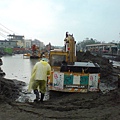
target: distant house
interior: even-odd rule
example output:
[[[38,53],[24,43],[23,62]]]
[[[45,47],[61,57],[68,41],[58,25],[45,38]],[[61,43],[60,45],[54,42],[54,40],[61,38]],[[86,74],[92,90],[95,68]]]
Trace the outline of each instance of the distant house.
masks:
[[[0,48],[13,48],[17,47],[17,41],[12,41],[4,40],[0,40]]]
[[[44,48],[45,47],[44,43],[36,39],[32,41],[31,45],[35,45],[39,47],[40,50]]]
[[[45,47],[44,43],[42,42],[40,42],[40,50],[44,49]]]
[[[51,50],[51,43],[47,44],[49,45],[46,45],[46,50],[49,51]]]
[[[37,45],[36,46],[40,47],[40,41],[36,39],[34,40],[33,40],[31,44],[33,45]]]
[[[12,41],[4,40],[0,40],[0,54],[12,54],[13,50],[13,49],[17,47],[17,41]]]
[[[30,49],[32,45],[32,40],[30,39],[25,39],[24,43],[24,47],[27,49]]]
[[[11,41],[17,41],[17,47],[19,48],[23,48],[24,46],[24,36],[20,35],[14,35],[16,34],[11,35],[11,34],[7,36],[9,37],[8,40]]]

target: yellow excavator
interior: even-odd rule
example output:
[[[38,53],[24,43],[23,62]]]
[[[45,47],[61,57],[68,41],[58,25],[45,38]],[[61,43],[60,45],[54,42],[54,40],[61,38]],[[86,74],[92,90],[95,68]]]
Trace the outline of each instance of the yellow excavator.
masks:
[[[90,91],[99,91],[100,73],[100,67],[97,63],[87,62],[77,62],[76,49],[76,42],[73,36],[73,35],[68,34],[68,32],[66,32],[66,36],[64,40],[65,43],[64,50],[62,49],[55,49],[50,51],[49,58],[49,62],[52,68],[50,77],[48,77],[48,87],[49,91],[53,91],[70,92],[85,92],[83,93]]]

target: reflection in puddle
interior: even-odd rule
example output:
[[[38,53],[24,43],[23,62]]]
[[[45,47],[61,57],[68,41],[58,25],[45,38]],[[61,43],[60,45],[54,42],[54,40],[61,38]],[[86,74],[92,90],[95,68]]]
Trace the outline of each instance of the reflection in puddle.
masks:
[[[16,101],[21,102],[34,102],[34,100],[36,97],[36,96],[33,92],[33,91],[28,93],[27,90],[28,86],[24,87],[19,97]],[[49,94],[48,89],[46,93],[45,92],[44,101],[50,100],[49,99]],[[38,93],[40,94],[42,93]],[[41,96],[42,95],[40,95],[40,96]]]

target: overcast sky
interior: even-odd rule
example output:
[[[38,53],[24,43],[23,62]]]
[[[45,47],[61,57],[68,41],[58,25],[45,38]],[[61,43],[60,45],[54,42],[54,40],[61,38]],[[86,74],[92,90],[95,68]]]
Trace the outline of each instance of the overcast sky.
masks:
[[[49,43],[49,41],[52,45],[63,46],[64,44],[65,33],[68,31],[70,35],[72,33],[77,43],[80,41],[82,41],[86,38],[92,38],[97,40],[100,41],[110,42],[114,40],[116,41],[120,41],[120,0],[0,0],[0,39],[5,39],[5,36],[10,33],[11,34],[15,33],[17,35],[24,35],[26,40],[27,39],[37,39],[45,43],[45,45]]]

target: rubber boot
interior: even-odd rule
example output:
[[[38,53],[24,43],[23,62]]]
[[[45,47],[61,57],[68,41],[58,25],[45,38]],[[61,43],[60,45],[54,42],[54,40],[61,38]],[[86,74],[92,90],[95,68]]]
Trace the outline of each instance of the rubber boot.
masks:
[[[44,97],[44,93],[41,93],[41,97],[40,102],[43,102]]]
[[[35,89],[34,92],[35,96],[36,94],[36,99],[33,101],[38,102],[39,100],[39,93],[37,89]]]

